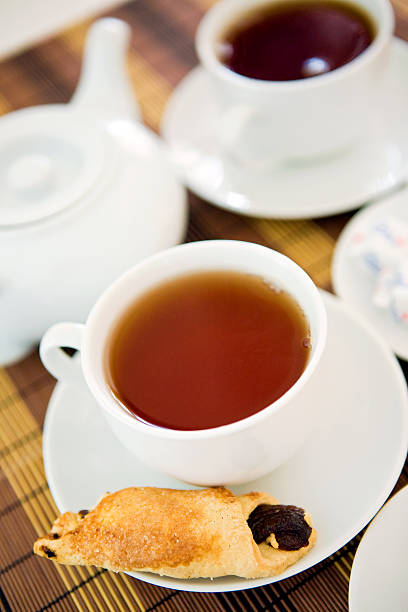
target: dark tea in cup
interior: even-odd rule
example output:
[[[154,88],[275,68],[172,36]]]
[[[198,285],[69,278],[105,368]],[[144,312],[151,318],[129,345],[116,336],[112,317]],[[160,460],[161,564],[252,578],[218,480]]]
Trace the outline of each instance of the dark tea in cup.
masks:
[[[290,1],[266,4],[243,14],[222,33],[219,46],[219,60],[234,72],[250,78],[269,81],[289,81],[307,78],[330,72],[350,62],[363,52],[373,41],[375,34],[375,27],[372,19],[362,8],[341,2],[310,2],[306,1]]]
[[[229,271],[206,271],[181,276],[154,287],[143,295],[123,313],[113,328],[106,348],[106,369],[108,383],[114,395],[124,407],[139,419],[152,425],[179,430],[201,430],[233,423],[260,411],[284,394],[297,380],[305,369],[311,350],[310,334],[308,322],[301,308],[292,296],[268,283],[261,276]]]

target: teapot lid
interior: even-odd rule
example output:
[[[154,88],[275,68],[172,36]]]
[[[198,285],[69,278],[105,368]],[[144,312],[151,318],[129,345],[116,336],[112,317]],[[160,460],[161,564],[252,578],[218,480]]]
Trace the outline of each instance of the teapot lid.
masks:
[[[39,106],[12,112],[0,119],[0,182],[2,189],[0,200],[0,227],[15,226],[40,220],[55,214],[70,205],[76,202],[88,192],[102,173],[112,149],[108,142],[109,136],[92,117],[61,104]]]

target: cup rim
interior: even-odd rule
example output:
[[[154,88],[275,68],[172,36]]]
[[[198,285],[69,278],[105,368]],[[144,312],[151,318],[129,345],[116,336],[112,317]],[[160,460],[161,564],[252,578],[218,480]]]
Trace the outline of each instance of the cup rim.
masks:
[[[264,92],[278,91],[283,92],[289,90],[303,89],[307,90],[316,88],[358,71],[377,57],[392,38],[395,22],[394,12],[389,0],[377,0],[381,9],[380,19],[375,19],[368,9],[364,9],[373,17],[378,28],[375,38],[368,48],[351,61],[332,71],[309,78],[286,81],[268,81],[245,76],[234,72],[223,64],[218,58],[212,45],[208,42],[214,33],[214,29],[221,30],[223,26],[218,23],[223,17],[223,11],[229,8],[243,11],[247,8],[281,2],[283,0],[241,0],[238,9],[236,0],[219,0],[205,14],[199,24],[196,32],[195,43],[196,52],[201,64],[212,74],[222,80],[245,90],[252,90],[259,93]],[[351,3],[359,4],[358,0],[350,0]]]
[[[215,438],[232,434],[251,427],[279,410],[291,400],[311,377],[316,368],[325,347],[327,332],[327,319],[325,307],[320,293],[308,274],[290,258],[268,247],[244,241],[226,240],[207,240],[178,245],[165,250],[147,258],[128,270],[104,291],[92,309],[87,319],[81,353],[82,368],[85,379],[98,404],[114,418],[141,433],[145,433],[149,436],[175,440],[194,440]],[[153,426],[143,422],[126,411],[115,398],[112,393],[106,393],[106,388],[102,390],[98,382],[93,365],[94,353],[89,343],[92,336],[100,327],[99,318],[102,314],[105,302],[115,296],[128,281],[137,274],[141,268],[151,265],[167,257],[169,253],[177,249],[186,251],[186,257],[189,251],[199,249],[210,249],[214,247],[235,249],[242,253],[245,249],[265,254],[265,250],[282,265],[296,269],[297,273],[312,295],[319,322],[319,333],[314,350],[303,372],[293,385],[281,396],[272,403],[254,414],[240,420],[213,428],[194,430],[180,430]],[[118,316],[127,308],[122,304],[118,312]]]

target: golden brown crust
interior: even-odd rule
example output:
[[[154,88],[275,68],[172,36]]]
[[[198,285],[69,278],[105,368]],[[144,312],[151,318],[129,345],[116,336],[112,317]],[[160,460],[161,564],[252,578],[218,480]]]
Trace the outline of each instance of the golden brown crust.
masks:
[[[266,544],[257,545],[254,541],[246,520],[251,512],[261,503],[277,504],[277,500],[265,493],[251,493],[237,497],[224,487],[199,490],[183,491],[141,487],[124,489],[104,496],[93,510],[84,516],[68,512],[60,516],[55,522],[49,535],[39,539],[34,545],[34,552],[64,564],[95,565],[118,571],[150,571],[164,575],[183,578],[235,575],[250,578],[274,575],[283,571],[307,552],[313,544],[317,533],[313,530],[308,546],[297,551],[283,551],[274,549]]]

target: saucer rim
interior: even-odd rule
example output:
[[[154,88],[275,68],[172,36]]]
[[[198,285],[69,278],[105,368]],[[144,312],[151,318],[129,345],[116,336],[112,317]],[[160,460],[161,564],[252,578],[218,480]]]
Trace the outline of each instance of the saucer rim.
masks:
[[[363,567],[361,564],[360,558],[364,553],[365,543],[372,538],[375,533],[377,524],[383,520],[383,512],[386,507],[394,507],[394,505],[401,503],[401,498],[403,499],[407,498],[404,505],[408,508],[408,484],[404,486],[385,502],[375,515],[366,530],[360,542],[354,557],[350,575],[348,595],[349,612],[359,612],[355,605],[357,604],[352,600],[357,596],[354,594],[360,579],[361,582],[361,568]]]
[[[399,189],[390,193],[387,197],[368,206],[363,206],[344,226],[337,240],[333,254],[331,266],[331,273],[332,283],[335,294],[351,308],[357,312],[374,326],[374,322],[371,319],[371,307],[369,311],[362,311],[361,302],[351,303],[345,296],[344,287],[349,284],[348,279],[350,275],[350,268],[346,272],[347,264],[347,246],[350,241],[351,234],[363,223],[370,220],[370,217],[375,216],[377,211],[382,209],[386,209],[389,204],[397,201],[405,196],[408,201],[408,184],[405,184]],[[387,331],[377,327],[377,333],[381,335],[388,347],[402,360],[408,361],[408,328],[401,330],[407,337],[407,347],[405,351],[395,345],[389,338]],[[355,273],[355,268],[351,267],[353,272],[352,277]],[[393,209],[390,214],[394,214]]]
[[[385,486],[363,515],[351,528],[336,539],[329,548],[324,551],[324,556],[301,570],[297,570],[298,564],[291,565],[282,575],[267,578],[249,579],[234,577],[224,577],[236,580],[237,584],[231,583],[226,585],[221,583],[217,586],[217,579],[195,579],[194,584],[187,580],[168,577],[146,572],[124,572],[130,576],[156,586],[182,591],[197,592],[229,592],[245,590],[279,582],[310,569],[330,556],[345,545],[367,525],[386,501],[394,487],[404,465],[408,449],[408,393],[405,379],[397,360],[385,342],[372,326],[348,305],[338,297],[323,290],[320,291],[328,311],[328,321],[330,321],[330,308],[336,308],[344,313],[347,318],[352,319],[363,329],[378,346],[378,350],[382,352],[383,358],[387,361],[395,379],[395,392],[401,396],[400,407],[401,426],[399,430],[400,446],[394,457],[393,468],[390,472]],[[43,456],[45,473],[50,490],[59,511],[63,512],[67,510],[60,499],[56,482],[50,461],[51,453],[48,449],[52,435],[52,420],[57,413],[60,399],[70,385],[58,382],[53,391],[49,401],[44,423],[43,436]],[[405,404],[405,410],[401,409]]]
[[[392,184],[387,184],[381,187],[376,186],[377,180],[373,180],[371,188],[360,192],[359,196],[350,197],[337,204],[333,205],[333,199],[327,197],[325,204],[313,207],[313,204],[305,206],[300,202],[292,210],[286,211],[285,206],[269,211],[264,203],[248,200],[245,206],[228,203],[216,192],[204,188],[200,185],[196,186],[189,176],[189,171],[181,164],[173,160],[173,165],[180,179],[192,192],[205,201],[222,209],[233,213],[255,218],[286,220],[292,220],[316,218],[322,218],[352,211],[383,198],[403,184],[408,177],[408,155],[402,169]],[[169,148],[169,156],[172,160],[173,148],[169,137],[170,125],[174,124],[172,117],[174,113],[173,108],[179,101],[179,97],[183,95],[179,89],[189,87],[189,81],[194,79],[200,74],[205,74],[205,68],[199,63],[191,69],[178,83],[171,93],[164,110],[160,123],[159,132],[164,141]],[[398,37],[394,34],[390,43],[391,52],[398,47],[406,52],[408,65],[408,41]],[[331,163],[337,164],[337,160]]]

